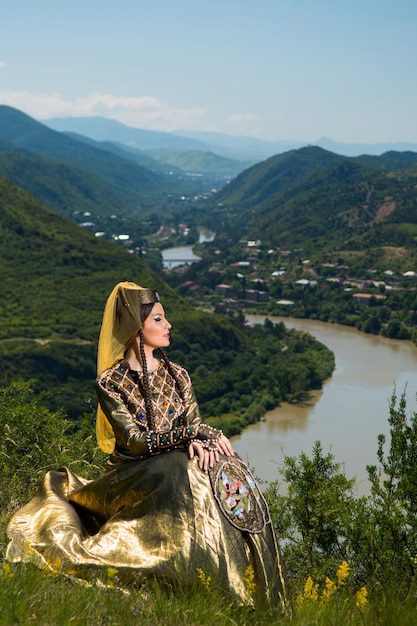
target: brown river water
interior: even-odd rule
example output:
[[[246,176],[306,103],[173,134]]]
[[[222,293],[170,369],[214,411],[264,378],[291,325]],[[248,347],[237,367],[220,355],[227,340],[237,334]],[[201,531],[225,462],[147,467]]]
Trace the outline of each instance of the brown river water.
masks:
[[[240,436],[233,438],[234,449],[250,464],[258,478],[267,482],[280,479],[279,468],[283,466],[285,456],[298,456],[303,452],[310,456],[315,441],[321,441],[324,454],[331,452],[349,478],[357,477],[357,494],[366,494],[369,490],[366,466],[377,462],[377,438],[380,433],[389,434],[388,418],[390,397],[395,387],[398,397],[406,388],[407,414],[417,411],[417,346],[409,342],[393,340],[382,337],[361,333],[349,327],[314,321],[289,318],[269,317],[271,321],[282,321],[289,327],[307,331],[335,353],[336,366],[333,375],[324,385],[322,390],[313,392],[307,402],[295,405],[285,404],[267,413],[264,420],[247,428]],[[260,316],[246,316],[249,322],[262,323],[265,318]]]

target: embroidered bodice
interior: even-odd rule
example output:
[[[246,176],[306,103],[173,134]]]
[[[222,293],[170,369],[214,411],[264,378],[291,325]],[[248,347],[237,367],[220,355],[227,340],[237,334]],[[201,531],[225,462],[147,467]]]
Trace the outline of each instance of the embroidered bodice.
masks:
[[[161,431],[167,430],[181,425],[182,416],[188,421],[184,415],[185,411],[188,416],[192,413],[198,412],[197,404],[191,390],[191,381],[187,371],[179,365],[171,363],[176,375],[182,387],[184,397],[186,405],[182,400],[176,388],[175,381],[169,372],[165,363],[161,361],[157,369],[148,374],[149,386],[154,410],[156,430]],[[143,374],[131,369],[125,361],[120,361],[103,373],[97,381],[98,387],[124,404],[141,430],[147,430],[149,427],[146,414],[143,385]]]

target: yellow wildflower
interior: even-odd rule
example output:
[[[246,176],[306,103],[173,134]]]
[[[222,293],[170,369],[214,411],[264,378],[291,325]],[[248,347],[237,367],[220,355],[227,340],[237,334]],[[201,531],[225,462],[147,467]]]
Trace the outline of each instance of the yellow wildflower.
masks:
[[[304,586],[304,592],[303,594],[305,599],[309,599],[313,601],[317,601],[318,597],[318,587],[319,587],[318,583],[314,583],[313,579],[309,576]]]
[[[303,594],[301,593],[299,593],[296,598],[295,602],[298,607],[301,607],[303,604],[305,599]]]
[[[113,578],[118,574],[118,569],[114,567],[109,566],[107,569],[107,572],[108,578],[112,579]]]
[[[347,562],[343,561],[341,565],[339,567],[336,573],[338,583],[338,587],[344,585],[349,575],[349,566]]]
[[[360,609],[364,609],[368,604],[368,594],[367,590],[365,586],[362,586],[356,593],[356,607]]]
[[[325,586],[322,592],[322,598],[325,600],[330,600],[331,598],[334,594],[337,588],[337,586],[335,582],[330,579],[330,578],[326,577],[325,584]]]
[[[211,576],[206,576],[205,572],[200,568],[197,568],[197,571],[198,577],[206,591],[209,591],[211,586]]]
[[[252,601],[252,597],[256,589],[255,574],[254,569],[252,565],[248,565],[246,569],[243,577],[243,581],[245,588],[245,592],[246,598],[249,603]]]
[[[6,562],[4,562],[3,565],[3,575],[7,578],[13,578],[14,575],[12,570],[10,564]]]
[[[108,586],[113,587],[114,585],[114,580],[115,578],[118,573],[118,569],[114,567],[110,566],[108,566],[107,569],[107,575],[108,579],[107,584]]]

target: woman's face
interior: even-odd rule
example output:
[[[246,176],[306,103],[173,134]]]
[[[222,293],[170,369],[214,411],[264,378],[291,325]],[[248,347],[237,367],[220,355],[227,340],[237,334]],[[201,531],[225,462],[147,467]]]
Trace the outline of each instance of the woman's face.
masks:
[[[144,322],[142,328],[142,332],[144,345],[153,349],[168,346],[170,342],[170,333],[171,325],[167,319],[166,319],[164,310],[161,304],[158,302],[154,304],[150,313]]]

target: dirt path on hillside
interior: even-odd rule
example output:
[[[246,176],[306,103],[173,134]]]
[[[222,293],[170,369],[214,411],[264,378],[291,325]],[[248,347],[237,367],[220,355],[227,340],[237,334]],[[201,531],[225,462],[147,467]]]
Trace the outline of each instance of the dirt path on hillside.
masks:
[[[94,343],[88,340],[83,340],[79,338],[44,338],[22,337],[10,337],[6,338],[0,339],[0,343],[15,342],[22,342],[26,341],[33,342],[43,345],[54,342],[57,343],[64,343],[82,345],[86,345]]]

